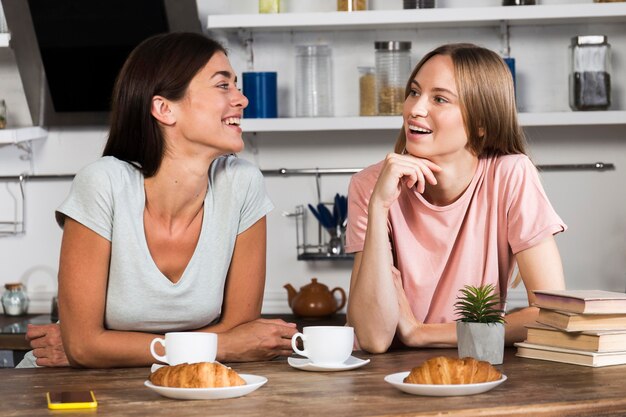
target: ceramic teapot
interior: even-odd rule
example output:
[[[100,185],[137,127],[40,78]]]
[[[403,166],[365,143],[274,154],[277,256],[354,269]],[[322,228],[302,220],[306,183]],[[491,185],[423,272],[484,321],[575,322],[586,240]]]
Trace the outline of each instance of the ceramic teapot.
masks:
[[[283,286],[288,291],[288,302],[294,314],[301,317],[322,317],[331,315],[343,308],[346,302],[346,295],[343,289],[338,287],[331,290],[325,285],[317,282],[317,278],[312,278],[311,283],[301,287],[298,293],[291,284],[287,284]],[[334,296],[335,291],[341,295],[341,302],[338,304]]]

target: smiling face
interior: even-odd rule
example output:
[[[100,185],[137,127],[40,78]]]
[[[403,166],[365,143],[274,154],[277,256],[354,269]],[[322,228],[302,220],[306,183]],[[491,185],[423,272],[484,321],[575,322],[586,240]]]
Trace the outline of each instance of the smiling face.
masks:
[[[432,160],[434,162],[454,159],[458,157],[465,157],[471,153],[467,148],[468,139],[460,106],[459,97],[455,79],[453,62],[450,56],[444,55],[435,55],[422,66],[411,83],[411,91],[405,101],[403,109],[404,129],[406,137],[406,151],[412,155]]]
[[[244,147],[240,122],[244,109],[248,104],[248,100],[239,90],[236,83],[237,79],[228,59],[224,53],[217,52],[190,82],[184,97],[179,101],[171,104],[176,120],[174,127],[177,138],[194,149],[197,145],[211,148],[218,154],[224,154],[240,152]],[[179,145],[181,141],[177,140],[175,146]]]

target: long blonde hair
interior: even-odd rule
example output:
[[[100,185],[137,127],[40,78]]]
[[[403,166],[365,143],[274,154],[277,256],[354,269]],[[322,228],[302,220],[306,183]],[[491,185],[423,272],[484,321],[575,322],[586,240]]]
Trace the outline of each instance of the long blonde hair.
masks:
[[[453,63],[461,110],[468,138],[468,147],[477,156],[498,155],[526,153],[525,149],[526,139],[517,119],[513,80],[509,69],[502,59],[493,51],[473,44],[466,43],[445,44],[426,54],[413,70],[405,88],[405,99],[409,96],[412,86],[411,82],[424,64],[432,57],[438,55],[446,55],[451,57]],[[396,142],[395,153],[404,153],[406,144],[406,138],[403,126]]]

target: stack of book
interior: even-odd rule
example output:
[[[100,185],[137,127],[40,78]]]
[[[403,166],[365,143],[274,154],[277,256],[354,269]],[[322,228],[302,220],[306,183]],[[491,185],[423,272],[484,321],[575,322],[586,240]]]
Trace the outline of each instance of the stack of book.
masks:
[[[535,291],[536,301],[534,305],[540,308],[537,323],[527,326],[528,332],[525,342],[517,344],[517,356],[596,367],[626,364],[626,293],[592,290],[561,290],[559,291]]]

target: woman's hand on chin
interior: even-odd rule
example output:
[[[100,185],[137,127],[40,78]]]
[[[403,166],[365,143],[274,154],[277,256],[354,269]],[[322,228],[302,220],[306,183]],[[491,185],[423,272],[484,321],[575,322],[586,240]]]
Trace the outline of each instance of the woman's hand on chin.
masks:
[[[403,181],[408,188],[416,187],[418,192],[423,193],[425,190],[426,183],[433,185],[437,184],[435,173],[441,172],[441,167],[427,159],[420,158],[410,155],[401,155],[394,153],[389,153],[385,159],[371,199],[371,204],[379,204],[388,209],[397,199],[400,193],[400,185]]]

